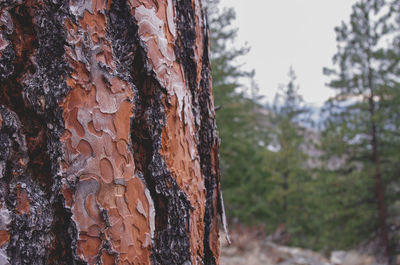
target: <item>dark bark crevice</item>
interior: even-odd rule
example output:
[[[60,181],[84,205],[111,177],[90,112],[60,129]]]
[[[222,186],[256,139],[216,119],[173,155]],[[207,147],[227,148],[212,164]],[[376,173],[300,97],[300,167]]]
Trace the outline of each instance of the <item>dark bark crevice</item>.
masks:
[[[28,162],[29,160],[29,151],[22,130],[21,121],[16,113],[1,105],[0,112],[2,122],[0,130],[1,145],[6,148],[1,150],[2,156],[0,161],[6,168],[5,175],[1,181],[0,199],[2,207],[2,229],[8,231],[10,238],[6,252],[7,258],[11,264],[45,264],[47,259],[48,252],[52,238],[50,230],[53,220],[53,213],[45,193],[36,180],[32,177]]]
[[[165,118],[163,101],[167,96],[166,91],[157,80],[154,73],[149,65],[146,55],[146,49],[140,41],[138,34],[138,28],[125,0],[118,0],[112,2],[109,14],[109,25],[108,32],[112,40],[114,57],[116,58],[118,71],[121,78],[131,83],[134,90],[134,115],[131,120],[131,136],[132,144],[131,148],[133,152],[137,174],[145,183],[150,192],[155,208],[155,229],[151,259],[154,264],[186,264],[190,262],[189,221],[191,205],[185,194],[172,177],[164,160],[159,151],[161,147],[161,133],[165,124]]]
[[[189,227],[190,223],[189,219],[190,203],[170,173],[164,159],[159,152],[161,145],[161,133],[165,124],[165,118],[163,102],[163,98],[167,97],[166,92],[154,77],[144,69],[143,65],[146,65],[146,60],[143,49],[135,55],[135,71],[132,73],[136,89],[135,94],[135,112],[132,121],[132,139],[134,156],[137,168],[140,169],[147,186],[152,196],[155,207],[155,235],[152,256],[153,264],[184,264],[190,261]]]
[[[63,155],[59,138],[64,132],[63,121],[58,103],[62,100],[68,91],[68,87],[64,82],[70,71],[64,56],[64,43],[65,37],[62,24],[67,8],[61,4],[53,3],[34,3],[26,1],[8,7],[7,14],[12,21],[6,25],[2,25],[3,35],[7,32],[7,38],[10,44],[2,54],[0,61],[0,103],[19,120],[20,125],[17,129],[26,142],[25,148],[18,144],[17,149],[23,148],[26,155],[26,164],[22,172],[18,174],[13,173],[13,166],[9,166],[4,179],[8,183],[1,186],[8,186],[9,190],[5,195],[8,199],[7,208],[13,212],[12,222],[9,227],[10,239],[7,254],[11,264],[72,264],[71,238],[68,229],[71,214],[65,209],[59,193],[61,177],[59,171],[59,162]],[[26,194],[28,202],[24,202],[27,208],[21,213],[18,205],[22,199],[21,194]],[[8,163],[19,160],[15,156]]]
[[[203,239],[204,250],[203,263],[212,265],[217,263],[210,246],[210,234],[211,224],[215,214],[214,203],[215,197],[219,198],[215,193],[217,190],[217,176],[213,172],[213,166],[211,153],[211,149],[218,144],[218,136],[213,133],[216,131],[215,119],[212,115],[212,108],[210,102],[211,95],[210,90],[209,81],[211,77],[208,49],[208,29],[204,30],[203,43],[204,47],[202,61],[201,77],[199,89],[196,79],[197,73],[197,65],[195,61],[195,53],[194,49],[196,44],[195,17],[192,1],[188,0],[175,0],[176,6],[177,17],[181,19],[177,20],[178,38],[175,44],[175,53],[178,59],[183,66],[185,75],[186,82],[190,89],[192,97],[192,109],[194,117],[199,117],[200,124],[196,124],[196,130],[197,146],[200,158],[201,171],[203,176],[206,190],[206,200],[204,222],[204,241]]]
[[[212,109],[210,102],[210,76],[208,50],[208,35],[205,35],[204,50],[202,64],[202,78],[200,82],[200,89],[199,99],[201,123],[199,133],[199,141],[198,148],[200,156],[200,160],[201,170],[204,177],[206,190],[206,203],[204,221],[205,225],[204,246],[204,263],[214,265],[216,262],[214,255],[210,247],[210,241],[211,225],[213,218],[217,218],[215,215],[216,209],[214,209],[214,202],[215,198],[220,198],[214,193],[218,191],[218,171],[219,173],[218,163],[216,166],[217,168],[213,170],[213,164],[211,152],[212,148],[218,146],[218,137],[215,133],[216,129],[215,117],[210,116]],[[219,208],[217,212],[221,212]]]
[[[138,96],[135,102],[135,116],[132,122],[132,135],[133,149],[136,165],[141,171],[152,196],[155,207],[155,234],[152,258],[154,264],[184,264],[190,261],[190,246],[189,239],[190,213],[191,205],[185,194],[172,177],[163,158],[158,150],[161,148],[161,133],[165,123],[165,117],[163,111],[162,96],[166,96],[161,90],[159,84],[154,81],[150,76],[145,79],[143,75],[137,79]]]
[[[184,69],[184,71],[186,82],[189,87],[192,94],[192,99],[196,100],[197,98],[196,91],[197,87],[197,83],[196,79],[197,75],[197,65],[195,61],[195,53],[194,49],[196,42],[195,19],[195,14],[191,0],[175,0],[174,3],[175,3],[176,17],[179,18],[176,22],[177,26],[178,34],[174,49],[177,57],[177,61],[181,63]]]
[[[24,89],[23,93],[25,102],[34,109],[38,116],[42,118],[43,133],[47,139],[45,143],[41,147],[42,153],[39,157],[46,160],[45,168],[46,168],[44,179],[47,183],[46,193],[54,211],[54,220],[51,229],[51,233],[54,237],[49,255],[48,264],[81,264],[80,260],[73,252],[73,239],[76,238],[76,232],[71,221],[71,214],[69,210],[64,207],[63,198],[60,193],[61,181],[62,177],[60,174],[60,161],[63,157],[62,148],[60,138],[64,133],[64,121],[62,117],[62,109],[58,106],[70,89],[65,81],[72,71],[66,59],[64,47],[66,35],[63,24],[69,8],[67,1],[49,1],[43,7],[35,13],[34,22],[38,44],[34,61],[35,65],[35,72],[24,84]]]

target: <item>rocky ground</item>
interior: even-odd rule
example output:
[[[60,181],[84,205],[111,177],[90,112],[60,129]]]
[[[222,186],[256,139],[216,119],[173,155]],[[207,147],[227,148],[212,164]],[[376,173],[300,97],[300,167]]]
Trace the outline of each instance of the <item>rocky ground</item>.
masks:
[[[232,244],[228,245],[227,241],[224,239],[225,235],[224,233],[221,237],[221,264],[224,265],[383,265],[376,261],[374,257],[359,253],[355,251],[351,251],[347,252],[343,251],[335,251],[331,253],[330,257],[325,257],[318,253],[308,250],[299,248],[282,246],[274,243],[264,237],[259,237],[251,233],[240,233],[235,232],[230,233]],[[398,265],[400,265],[400,258],[398,261]]]

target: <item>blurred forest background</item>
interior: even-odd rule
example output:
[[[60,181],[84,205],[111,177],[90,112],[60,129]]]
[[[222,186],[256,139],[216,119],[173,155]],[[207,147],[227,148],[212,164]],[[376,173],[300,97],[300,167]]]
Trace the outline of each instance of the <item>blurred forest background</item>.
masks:
[[[231,25],[236,15],[232,8],[219,9],[219,1],[207,0],[206,4],[210,32],[213,84],[218,127],[221,140],[220,154],[223,192],[227,216],[231,227],[257,227],[269,235],[280,233],[280,244],[303,247],[324,253],[334,250],[355,248],[361,245],[371,246],[377,255],[395,257],[400,251],[400,25],[400,1],[360,0],[353,6],[351,16],[346,23],[339,21],[335,29],[338,48],[331,65],[321,70],[331,79],[329,85],[335,92],[335,96],[329,99],[318,113],[307,105],[299,94],[295,71],[288,66],[288,76],[270,104],[259,94],[257,85],[254,81],[254,72],[245,71],[237,62],[238,58],[246,56],[249,48],[234,46],[237,29]]]

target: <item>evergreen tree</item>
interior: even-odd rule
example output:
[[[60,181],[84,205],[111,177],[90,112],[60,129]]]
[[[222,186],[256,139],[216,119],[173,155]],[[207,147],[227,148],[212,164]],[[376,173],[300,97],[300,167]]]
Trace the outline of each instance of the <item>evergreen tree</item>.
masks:
[[[235,18],[235,13],[232,8],[218,9],[219,1],[210,0],[206,2],[210,31],[211,64],[213,81],[213,90],[217,115],[218,128],[221,140],[220,155],[220,161],[222,176],[221,180],[228,217],[238,219],[243,222],[249,223],[255,220],[262,220],[266,210],[264,200],[268,188],[264,180],[269,174],[263,170],[262,163],[263,148],[268,139],[265,133],[265,120],[262,106],[258,103],[257,88],[253,79],[254,72],[245,70],[237,63],[237,59],[245,55],[249,50],[248,46],[237,48],[234,43],[238,30],[231,25]]]
[[[390,145],[394,146],[399,143],[398,137],[393,138],[394,127],[392,126],[388,115],[395,115],[392,102],[393,98],[390,94],[394,91],[392,74],[395,66],[390,58],[392,53],[388,48],[388,39],[394,28],[391,20],[392,10],[391,5],[383,0],[361,0],[354,5],[349,24],[344,23],[335,29],[337,34],[338,50],[333,59],[334,64],[338,66],[337,70],[325,69],[325,74],[333,76],[329,85],[336,91],[336,95],[327,102],[325,110],[329,114],[324,126],[324,138],[323,147],[327,156],[327,168],[336,175],[337,182],[348,186],[341,186],[342,197],[337,199],[342,205],[335,219],[340,220],[339,225],[344,224],[349,227],[353,239],[361,240],[366,235],[378,230],[386,258],[390,257],[385,195],[385,187],[391,177],[389,168],[393,168],[393,164],[387,159],[390,151]],[[371,211],[374,202],[377,206],[377,211]],[[332,164],[333,160],[338,162],[337,167]]]
[[[285,85],[281,87],[280,92],[276,94],[273,105],[269,109],[269,128],[272,140],[265,157],[265,165],[272,174],[270,184],[273,188],[272,192],[268,194],[268,208],[274,211],[275,215],[269,221],[275,227],[280,224],[285,224],[288,231],[291,236],[291,244],[300,245],[307,243],[304,239],[310,236],[307,231],[310,215],[312,208],[308,207],[308,187],[311,181],[311,170],[309,160],[309,154],[311,146],[311,138],[306,135],[312,131],[306,128],[306,124],[310,124],[310,110],[306,107],[302,98],[298,93],[299,86],[295,82],[296,78],[294,70],[290,67],[289,76],[289,82]]]

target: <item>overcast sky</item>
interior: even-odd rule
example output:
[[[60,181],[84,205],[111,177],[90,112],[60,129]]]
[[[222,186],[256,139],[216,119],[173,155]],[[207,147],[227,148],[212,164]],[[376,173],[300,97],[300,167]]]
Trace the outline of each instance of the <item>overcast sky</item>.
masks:
[[[237,44],[248,42],[252,49],[245,59],[247,69],[256,69],[256,80],[260,88],[260,93],[266,96],[267,100],[271,102],[279,84],[286,83],[288,79],[287,74],[291,65],[292,65],[297,75],[297,80],[300,87],[300,93],[306,102],[315,106],[320,106],[329,96],[333,95],[332,90],[325,86],[329,79],[322,74],[323,67],[332,67],[332,57],[336,51],[336,45],[334,27],[340,25],[341,21],[348,21],[351,11],[351,7],[355,0],[221,0],[221,6],[234,7],[237,16],[235,24],[239,29]]]

